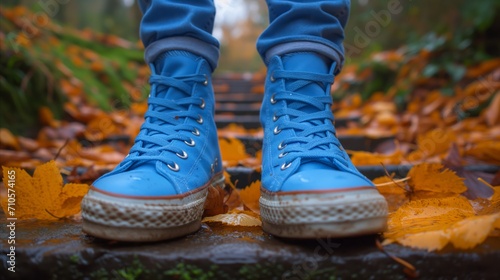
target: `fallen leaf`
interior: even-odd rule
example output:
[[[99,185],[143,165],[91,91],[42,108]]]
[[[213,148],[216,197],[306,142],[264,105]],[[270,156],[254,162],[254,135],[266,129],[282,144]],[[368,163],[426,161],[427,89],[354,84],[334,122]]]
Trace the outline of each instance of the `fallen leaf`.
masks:
[[[18,151],[22,149],[19,142],[17,138],[8,129],[4,128],[0,128],[0,148],[1,148],[5,147],[14,149]]]
[[[444,229],[454,223],[475,215],[474,209],[466,198],[459,196],[454,197],[424,199],[411,201],[402,206],[395,212],[389,215],[388,224],[388,230],[384,233],[384,237],[397,240],[409,234]]]
[[[477,143],[474,147],[469,149],[465,151],[465,156],[470,156],[478,160],[489,163],[494,164],[500,165],[500,141],[485,141]]]
[[[495,214],[471,217],[464,220],[460,221],[453,225],[450,231],[450,240],[453,245],[457,248],[464,249],[470,249],[483,242],[494,228],[496,223],[500,220],[500,213]]]
[[[401,163],[403,158],[402,152],[398,150],[393,153],[388,155],[367,152],[361,151],[350,151],[351,156],[351,160],[355,166],[367,165],[378,165],[382,164],[389,165],[396,165]]]
[[[239,194],[242,201],[245,207],[258,214],[260,214],[260,208],[259,204],[260,192],[261,182],[258,180],[241,190],[239,190]]]
[[[226,214],[221,214],[214,216],[209,217],[205,217],[202,221],[207,223],[214,222],[219,222],[227,225],[234,226],[261,226],[261,221],[253,212],[249,211],[242,211],[235,209]]]
[[[446,193],[452,193],[459,194],[467,190],[467,188],[464,183],[464,179],[459,177],[451,170],[444,168],[444,166],[438,163],[422,163],[412,167],[408,174],[411,179],[408,182],[414,191],[426,191]]]
[[[29,219],[34,218],[48,220],[52,220],[69,216],[76,214],[80,211],[80,204],[81,200],[88,190],[89,186],[85,184],[65,184],[63,187],[63,181],[58,168],[53,160],[47,163],[39,166],[35,169],[33,176],[31,176],[24,170],[17,168],[3,167],[3,181],[6,188],[14,189],[16,197],[14,216],[19,219]],[[12,211],[8,209],[7,197],[5,197],[0,200],[4,212],[8,215]],[[16,174],[14,180],[12,174]]]
[[[228,207],[224,202],[225,193],[224,189],[221,188],[217,186],[218,187],[209,187],[208,189],[208,193],[207,198],[204,205],[204,210],[203,217],[214,216],[219,214],[223,214],[228,212]]]
[[[442,230],[435,231],[430,231],[417,233],[406,236],[401,238],[396,241],[405,246],[422,249],[426,249],[429,251],[440,250],[445,247],[448,243],[450,238],[449,233]]]
[[[221,151],[221,155],[223,159],[223,161],[227,163],[226,166],[231,166],[237,164],[238,161],[251,157],[246,153],[244,144],[240,140],[233,138],[219,138],[219,143]]]

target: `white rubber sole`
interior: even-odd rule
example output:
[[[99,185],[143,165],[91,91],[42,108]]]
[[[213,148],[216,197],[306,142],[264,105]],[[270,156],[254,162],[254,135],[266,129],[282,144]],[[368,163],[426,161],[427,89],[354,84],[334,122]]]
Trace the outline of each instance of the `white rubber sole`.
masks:
[[[83,223],[82,230],[90,235],[105,239],[121,241],[142,242],[166,240],[186,235],[197,231],[201,225],[201,220],[209,187],[224,187],[224,178],[221,174],[216,176],[206,185],[193,192],[182,195],[162,197],[132,197],[118,196],[93,189],[84,197],[81,204]]]
[[[373,187],[363,187],[361,188],[330,191],[304,192],[286,192],[272,193],[262,189],[260,201],[260,208],[263,230],[276,236],[290,238],[337,238],[379,233],[386,229],[388,209],[386,200]]]

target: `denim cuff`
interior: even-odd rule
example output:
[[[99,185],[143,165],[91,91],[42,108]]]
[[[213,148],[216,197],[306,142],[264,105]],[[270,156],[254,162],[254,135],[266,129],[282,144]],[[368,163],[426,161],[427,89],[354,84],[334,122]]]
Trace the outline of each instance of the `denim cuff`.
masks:
[[[341,70],[343,66],[344,62],[344,57],[343,52],[335,48],[318,42],[304,41],[294,41],[277,45],[271,48],[266,52],[264,61],[266,66],[272,58],[277,55],[283,55],[288,53],[309,51],[318,53],[327,57],[331,59],[337,63],[335,74],[338,74]]]
[[[147,64],[153,63],[157,57],[167,51],[174,50],[181,50],[188,51],[196,55],[202,56],[208,62],[211,67],[213,72],[217,66],[219,55],[219,49],[218,47],[208,43],[192,37],[180,36],[172,37],[161,39],[150,44],[145,50],[145,60]]]

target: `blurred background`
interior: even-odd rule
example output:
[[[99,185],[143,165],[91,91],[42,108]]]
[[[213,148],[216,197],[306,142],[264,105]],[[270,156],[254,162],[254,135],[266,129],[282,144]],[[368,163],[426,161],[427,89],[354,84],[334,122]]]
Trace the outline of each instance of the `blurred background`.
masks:
[[[400,3],[400,12],[390,14],[390,18],[386,21],[384,17],[387,13],[389,1],[352,0],[350,20],[346,29],[346,43],[357,48],[348,54],[351,59],[357,60],[365,58],[375,51],[393,49],[408,44],[418,44],[427,39],[432,40],[442,36],[458,46],[463,47],[475,43],[476,57],[500,50],[498,35],[500,31],[499,1],[493,0],[471,1],[462,0],[452,1],[441,1],[425,0],[413,1],[403,0],[394,2]],[[217,12],[214,35],[221,43],[221,60],[218,72],[257,72],[263,66],[259,57],[255,50],[255,41],[268,23],[267,7],[264,0],[215,0]],[[64,26],[71,27],[82,30],[89,29],[99,33],[116,35],[132,42],[139,42],[139,26],[141,18],[141,12],[135,0],[72,0],[68,1],[12,0],[4,0],[1,5],[6,6],[22,5],[38,12],[44,11],[43,3],[56,3],[53,9],[57,9],[50,18]],[[363,37],[368,42],[360,47],[355,47],[355,36]],[[370,24],[371,20],[377,22],[377,13],[380,17],[378,30],[376,24]]]
[[[0,108],[0,127],[6,127],[17,133],[27,133],[40,122],[39,109],[46,106],[58,120],[70,111],[61,105],[69,100],[77,104],[83,100],[106,111],[118,108],[127,109],[136,101],[143,101],[148,91],[148,70],[143,63],[142,47],[139,38],[139,26],[141,14],[136,1],[132,0],[46,0],[5,0],[1,2],[0,35],[1,61],[0,80],[1,99]],[[399,68],[417,54],[422,54],[426,61],[417,74],[426,77],[444,76],[449,78],[444,85],[440,85],[443,93],[454,94],[453,85],[465,78],[467,68],[500,56],[500,0],[468,1],[464,0],[450,1],[421,0],[417,1],[396,0],[386,1],[352,0],[350,20],[347,27],[345,43],[347,60],[346,69],[356,65],[355,76],[368,67],[372,74],[339,90],[341,97],[353,92],[360,93],[365,100],[375,92],[387,92],[394,85]],[[216,0],[217,13],[214,35],[221,41],[221,60],[215,74],[220,75],[239,73],[264,73],[265,69],[255,49],[256,39],[268,23],[267,8],[264,0]],[[397,96],[403,98],[414,90],[407,87],[399,87]],[[379,63],[381,58],[398,64]],[[423,51],[433,54],[425,56]]]

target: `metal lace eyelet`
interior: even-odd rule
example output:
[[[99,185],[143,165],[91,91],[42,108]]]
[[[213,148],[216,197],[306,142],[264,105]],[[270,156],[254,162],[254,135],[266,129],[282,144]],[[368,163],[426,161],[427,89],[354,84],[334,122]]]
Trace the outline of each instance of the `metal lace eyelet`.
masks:
[[[194,129],[191,133],[196,136],[199,136],[200,135],[200,131],[196,128],[194,128]]]
[[[273,93],[270,99],[270,103],[273,104],[275,104],[277,102],[274,97],[276,95],[274,94]]]
[[[281,158],[285,157],[288,153],[289,152],[282,152],[284,153],[280,153],[278,157]]]
[[[270,77],[270,81],[272,82],[276,82],[274,81],[276,80],[274,76],[274,72],[273,72]]]
[[[206,106],[205,100],[202,98],[201,99],[202,102],[199,107],[202,109],[204,109]]]
[[[280,117],[276,116],[275,112],[272,119],[275,123],[279,118]]]
[[[186,159],[188,156],[188,154],[184,151],[182,151],[182,154],[176,153],[177,156],[182,159]]]
[[[285,143],[284,145],[282,141],[278,146],[279,151],[280,150],[284,149],[287,145]]]
[[[208,79],[207,75],[204,75],[205,79],[203,83],[204,86],[207,86],[208,84]]]
[[[196,143],[195,142],[191,137],[189,143],[188,141],[184,141],[185,144],[192,147],[193,145],[194,147]]]
[[[198,119],[196,121],[200,124],[202,124],[204,121],[201,115],[198,115]]]
[[[174,166],[172,166],[169,164],[167,164],[167,167],[173,171],[177,171],[175,172],[179,171],[180,168],[178,164],[174,162]]]
[[[281,170],[284,170],[290,167],[292,163],[293,162],[286,163],[286,162],[281,165]]]
[[[274,134],[276,135],[280,133],[281,131],[282,130],[277,127],[279,126],[276,126],[273,131]]]

